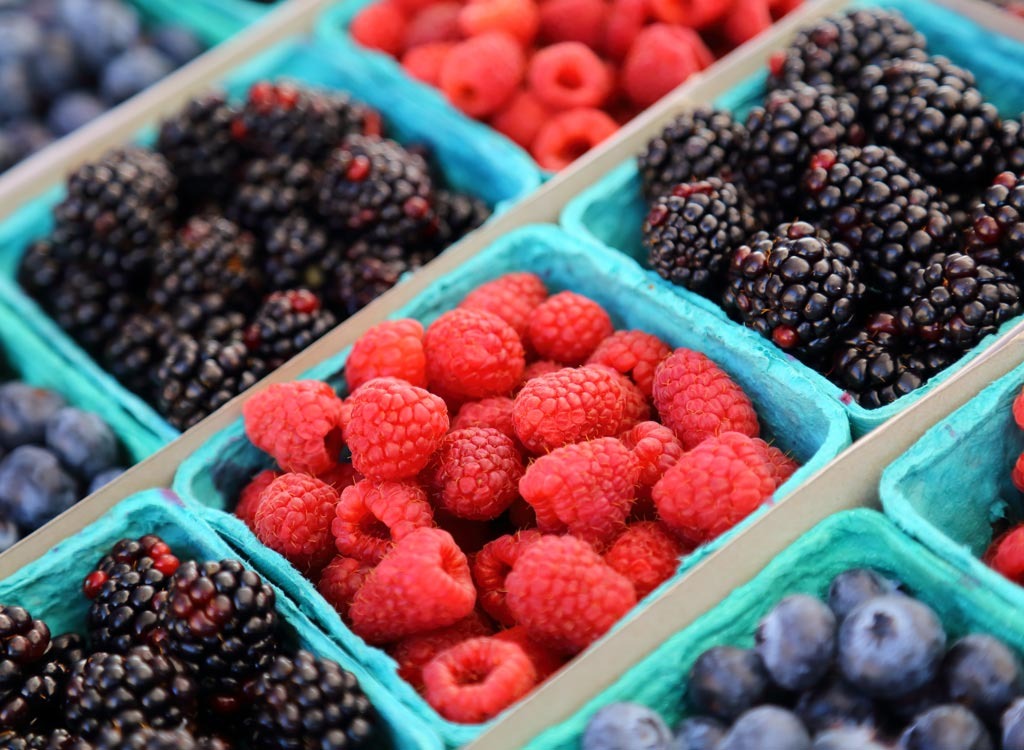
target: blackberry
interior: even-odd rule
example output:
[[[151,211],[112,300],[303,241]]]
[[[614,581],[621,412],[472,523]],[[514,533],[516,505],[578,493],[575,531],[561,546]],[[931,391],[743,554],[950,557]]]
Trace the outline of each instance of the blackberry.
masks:
[[[18,282],[31,296],[42,299],[63,281],[67,264],[67,259],[58,247],[49,238],[34,242],[27,247],[20,261],[17,276]]]
[[[66,280],[50,291],[44,303],[58,325],[90,352],[100,352],[109,340],[114,337],[129,317],[136,311],[137,302],[129,292],[111,289],[105,278],[77,273],[69,276]]]
[[[279,656],[246,688],[246,697],[250,703],[251,716],[247,723],[252,750],[301,750],[314,747],[324,750],[345,750],[369,746],[375,739],[377,719],[373,707],[361,689],[355,676],[332,661],[318,658],[306,651],[300,650],[293,657]]]
[[[638,158],[642,193],[648,204],[670,192],[675,185],[712,177],[720,177],[727,180],[732,179],[744,134],[744,127],[733,120],[731,113],[706,107],[702,107],[681,115],[666,127],[661,134],[650,140],[644,152]]]
[[[482,225],[491,215],[490,208],[481,200],[469,195],[443,189],[435,190],[434,209],[436,217],[437,231],[430,239],[430,244],[440,252],[461,239],[465,235]]]
[[[990,176],[991,165],[997,153],[997,139],[1001,125],[997,109],[983,99],[975,84],[973,75],[941,57],[932,57],[927,60],[897,60],[864,68],[859,79],[861,116],[878,143],[889,146],[928,179],[942,186],[953,184],[960,188],[965,185],[984,183]]]
[[[126,733],[117,727],[110,726],[105,728],[91,744],[90,748],[81,750],[227,750],[228,745],[216,739],[197,737],[185,728],[157,729],[146,727]],[[79,750],[76,745],[75,750]]]
[[[998,176],[971,211],[970,227],[965,237],[964,252],[974,258],[979,264],[997,267],[1013,275],[1018,284],[1024,282],[1024,179],[1008,171]]]
[[[201,563],[186,561],[171,578],[168,604],[163,609],[162,625],[166,630],[165,648],[200,674],[201,688],[213,699],[237,700],[244,683],[266,670],[279,649],[278,621],[274,592],[258,575],[235,560]]]
[[[1003,121],[998,137],[997,156],[994,165],[996,174],[1006,171],[1012,172],[1016,175],[1024,175],[1024,126],[1022,126],[1023,117]]]
[[[115,654],[99,651],[76,663],[70,672],[65,691],[65,718],[69,729],[88,740],[98,738],[106,726],[116,726],[127,734],[136,729],[148,726],[157,729],[175,728],[186,724],[196,712],[197,687],[181,662],[142,645],[125,654]]]
[[[860,127],[856,122],[857,110],[848,99],[835,95],[827,88],[816,89],[798,83],[794,88],[776,90],[769,94],[764,105],[751,111],[746,124],[747,134],[743,143],[741,161],[747,186],[758,206],[773,212],[773,216],[782,217],[797,204],[800,180],[813,154],[822,149],[833,148],[844,143],[857,144],[861,139]]]
[[[150,566],[135,568],[128,564],[123,563],[116,565],[109,573],[106,581],[92,599],[87,617],[88,634],[93,649],[110,653],[126,653],[138,645],[156,645],[161,635],[158,625],[159,611],[166,601],[169,576],[156,567]]]
[[[327,284],[333,269],[339,263],[341,250],[321,224],[299,212],[285,218],[275,224],[266,239],[264,268],[266,284],[269,291],[280,291],[298,288],[306,288],[319,294]]]
[[[235,309],[235,305],[221,294],[217,292],[210,292],[197,297],[181,299],[172,307],[171,319],[178,334],[185,334],[201,339],[212,339],[222,343],[241,338],[241,332],[244,327],[245,315]],[[165,351],[182,336],[178,335],[166,339]],[[243,308],[249,307],[247,303]]]
[[[170,315],[163,313],[137,313],[128,317],[104,349],[102,358],[106,369],[120,382],[130,390],[147,399],[151,391],[156,368],[161,362],[175,330]]]
[[[365,241],[358,241],[349,247],[327,292],[326,299],[331,308],[338,311],[339,317],[353,315],[395,285],[405,273],[421,266],[425,259],[416,253],[409,254],[402,247],[392,244],[381,245]]]
[[[119,565],[128,565],[132,570],[147,569],[155,565],[169,575],[176,570],[178,562],[170,547],[157,535],[149,534],[136,539],[125,538],[119,541],[99,560],[83,583],[83,590],[87,597],[92,598],[109,577],[110,573]]]
[[[379,241],[405,243],[417,241],[434,221],[432,183],[426,161],[421,157],[410,153],[393,141],[374,137],[357,135],[349,137],[328,159],[317,193],[318,210],[330,227],[352,237],[367,236]]]
[[[925,48],[926,40],[899,12],[879,9],[859,9],[822,19],[814,25],[801,30],[787,49],[778,52],[769,59],[769,89],[786,88],[796,82],[803,82],[811,86],[829,85],[841,90],[855,86],[858,74],[865,66],[903,57]]]
[[[290,290],[271,294],[255,316],[244,335],[245,344],[254,355],[264,361],[269,369],[276,369],[331,330],[337,323],[333,313],[321,308],[320,298],[308,290]]]
[[[5,750],[94,750],[93,746],[85,741],[72,735],[64,729],[57,729],[50,732],[30,732],[26,734],[20,734],[10,731],[0,731],[0,749]]]
[[[729,280],[724,297],[725,304],[736,311],[743,323],[785,350],[811,360],[829,351],[853,326],[864,289],[851,265],[851,253],[843,244],[830,241],[826,233],[819,234],[809,223],[798,222],[780,226],[773,235],[761,231],[735,252],[729,271]]]
[[[1010,274],[1000,269],[978,263],[968,255],[953,253],[916,270],[911,276],[908,287],[909,302],[899,309],[898,322],[902,333],[944,348],[963,352],[972,348],[984,337],[996,331],[1000,325],[1021,312],[1020,290]]]
[[[275,225],[292,213],[310,211],[315,197],[318,178],[318,171],[312,162],[307,160],[295,160],[288,156],[281,155],[272,158],[251,160],[245,167],[235,193],[227,203],[225,209],[227,218],[262,238],[267,236]]]
[[[756,230],[756,222],[735,185],[714,176],[705,180],[676,185],[672,192],[655,201],[643,226],[643,242],[648,254],[648,262],[659,275],[673,283],[708,296],[720,292],[733,251],[745,243]]]

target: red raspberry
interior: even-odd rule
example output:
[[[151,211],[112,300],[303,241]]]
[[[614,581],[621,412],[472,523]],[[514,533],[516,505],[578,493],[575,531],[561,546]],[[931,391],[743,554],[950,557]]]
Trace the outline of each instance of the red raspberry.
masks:
[[[502,32],[511,36],[524,48],[528,48],[536,36],[539,26],[539,11],[534,0],[471,0],[461,11],[458,21],[461,30],[468,38],[494,32]]]
[[[770,497],[775,488],[774,474],[758,447],[748,436],[727,434],[712,437],[682,456],[654,487],[652,494],[660,518],[673,531],[687,541],[696,545],[709,541],[728,530],[755,510]]]
[[[727,15],[737,0],[650,0],[652,11],[657,20],[669,24],[697,29],[712,25]]]
[[[255,446],[271,455],[284,471],[314,474],[325,472],[336,464],[343,445],[342,434],[342,403],[328,384],[318,381],[296,381],[272,385],[249,398],[243,406],[243,412],[246,435]]]
[[[518,530],[528,530],[537,527],[537,520],[535,510],[524,499],[518,498],[510,507],[508,513],[508,518],[511,525]]]
[[[422,12],[431,6],[437,0],[392,0],[402,11],[405,15],[410,17]]]
[[[538,523],[541,531],[557,533],[566,529],[572,534],[598,547],[608,544],[622,531],[634,500],[638,473],[637,463],[630,452],[617,438],[600,438],[589,442],[563,446],[536,460],[528,468],[520,482],[519,488],[523,497],[537,512]]]
[[[409,52],[420,46],[429,45],[444,42],[457,42],[462,38],[458,25],[458,17],[463,5],[458,2],[434,2],[413,16],[408,24],[404,41],[405,50]]]
[[[601,342],[587,360],[587,364],[602,364],[613,368],[632,379],[646,397],[651,397],[655,370],[660,363],[671,354],[671,348],[655,336],[642,331],[632,330],[621,330],[613,333]]]
[[[1024,389],[1020,392],[1013,402],[1012,411],[1015,422],[1019,428],[1024,429]]]
[[[408,75],[415,79],[435,87],[439,87],[441,69],[455,43],[451,42],[436,42],[418,46],[406,52],[401,59],[401,65]]]
[[[327,471],[317,476],[317,478],[332,486],[339,493],[348,487],[363,479],[363,478],[354,468],[351,463],[340,463]]]
[[[496,32],[473,37],[457,44],[448,54],[441,69],[440,88],[454,106],[472,117],[483,118],[498,111],[514,94],[518,88],[525,71],[525,55],[516,40],[507,34]]]
[[[392,377],[404,380],[414,386],[425,388],[427,383],[426,374],[426,363],[423,347],[423,326],[413,318],[383,322],[369,329],[355,343],[345,365],[346,379],[350,394],[370,380],[381,377]]]
[[[348,622],[348,613],[352,601],[365,581],[373,567],[359,560],[338,555],[324,568],[317,586],[317,590],[338,613],[344,621]]]
[[[537,677],[532,661],[518,644],[487,637],[478,637],[459,643],[436,656],[423,670],[424,695],[428,703],[447,719],[463,723],[477,723],[492,718],[526,694],[536,685]]]
[[[505,602],[505,580],[515,562],[528,546],[542,537],[538,530],[527,530],[518,533],[501,536],[485,545],[475,557],[471,566],[473,577],[478,589],[478,600],[480,607],[500,624],[504,626],[513,626],[515,622]]]
[[[682,445],[671,430],[664,426],[655,422],[648,421],[640,423],[620,436],[623,443],[633,454],[639,468],[639,486],[646,488],[653,487],[666,471],[674,465],[684,453]]]
[[[632,102],[641,107],[649,107],[685,81],[692,75],[702,70],[713,61],[713,55],[696,32],[691,29],[663,24],[654,24],[642,30],[636,38],[625,60],[622,71],[622,85]]]
[[[576,293],[565,291],[552,296],[535,308],[529,319],[528,335],[531,345],[540,357],[572,365],[582,364],[594,351],[602,340],[610,336],[614,329],[609,315],[597,302]]]
[[[428,327],[424,340],[428,380],[433,388],[469,399],[476,399],[510,394],[521,378],[525,367],[525,356],[521,340],[512,327],[498,316],[491,313],[458,308],[443,315]]]
[[[622,396],[623,412],[622,418],[616,433],[626,430],[651,418],[651,409],[649,401],[635,384],[627,377],[623,375],[613,368],[602,364],[585,365],[585,369],[598,369],[606,371],[613,376],[620,387]]]
[[[680,562],[680,557],[689,550],[658,522],[647,521],[632,524],[621,534],[604,556],[605,562],[633,584],[638,599],[642,599],[674,574]]]
[[[513,420],[513,400],[507,397],[499,396],[466,403],[461,406],[451,426],[452,431],[472,427],[490,427],[517,441]]]
[[[774,19],[780,19],[802,5],[805,0],[770,0],[769,7]]]
[[[561,170],[616,133],[619,127],[615,120],[603,111],[592,108],[576,108],[557,113],[548,120],[537,133],[531,151],[534,158],[542,168],[552,171]]]
[[[541,126],[550,113],[533,91],[520,90],[499,110],[493,116],[490,123],[493,128],[523,148],[529,150]]]
[[[353,601],[350,610],[353,631],[371,644],[388,643],[407,636],[450,625],[466,617],[473,611],[476,595],[466,558],[447,531],[431,528],[419,528],[401,539],[369,575]]]
[[[790,457],[777,447],[769,445],[760,439],[755,439],[754,442],[761,452],[764,459],[771,469],[775,483],[777,488],[790,478],[800,466],[794,459]]]
[[[521,339],[525,340],[527,334],[530,316],[534,309],[548,297],[548,291],[540,278],[534,274],[525,272],[507,274],[484,284],[468,294],[460,304],[459,308],[495,314],[514,329]]]
[[[350,397],[346,403],[350,409],[350,418],[345,427],[345,440],[352,454],[352,465],[365,477],[378,480],[398,480],[416,476],[427,464],[449,428],[447,408],[443,400],[423,389],[415,387],[401,381],[380,379],[371,381]]]
[[[350,29],[351,36],[364,47],[380,50],[392,56],[398,56],[403,48],[407,22],[403,12],[395,2],[385,2],[377,2],[366,7],[353,19]]]
[[[521,386],[533,379],[555,372],[565,369],[565,365],[551,360],[537,360],[527,365],[521,382]]]
[[[602,43],[608,12],[608,7],[604,0],[544,0],[540,7],[540,37],[549,44],[563,42],[580,42],[593,49],[598,49]]]
[[[398,676],[410,683],[418,692],[423,690],[422,669],[438,654],[470,638],[492,635],[493,629],[478,612],[474,611],[466,618],[452,625],[402,639],[388,648],[388,653],[398,664]]]
[[[625,405],[621,386],[617,377],[610,372],[596,368],[580,367],[563,369],[528,381],[514,399],[513,418],[517,436],[529,452],[541,454],[563,445],[617,434],[622,423]]]
[[[546,646],[568,655],[574,655],[594,642],[635,605],[636,597],[632,584],[606,564],[588,543],[573,537],[545,536],[525,550],[506,579],[508,605],[518,624],[524,626],[531,637]]]
[[[1013,468],[1011,471],[1011,479],[1014,485],[1019,491],[1024,492],[1024,452],[1017,459]]]
[[[371,565],[379,563],[393,545],[418,528],[433,526],[433,513],[425,492],[416,485],[400,482],[376,482],[365,479],[343,490],[336,507],[330,528],[338,552]]]
[[[496,633],[493,638],[519,645],[530,659],[536,669],[538,685],[561,668],[567,661],[566,657],[531,638],[527,629],[522,626],[516,626]]]
[[[705,439],[729,431],[740,432],[751,437],[759,436],[759,425],[756,413],[749,399],[738,384],[705,355],[688,349],[677,349],[657,367],[652,392],[654,403],[662,422],[673,431],[687,450],[692,449]]]
[[[649,14],[649,0],[613,0],[606,25],[604,50],[613,60],[620,60],[624,59],[633,45],[637,37],[646,25]]]
[[[435,511],[435,522],[438,527],[448,532],[462,551],[468,555],[472,554],[478,551],[496,535],[495,524],[491,522],[472,521],[458,517],[439,507]]]
[[[256,511],[261,501],[264,490],[276,479],[282,475],[278,472],[268,469],[260,472],[251,480],[241,492],[235,510],[235,515],[245,523],[250,529],[254,528]]]
[[[999,573],[1014,582],[1024,586],[1024,525],[1019,525],[996,538],[991,544],[985,554],[983,559],[986,564]]]
[[[455,516],[470,520],[491,520],[501,515],[518,495],[518,483],[524,469],[521,455],[513,439],[495,429],[487,427],[471,427],[450,432],[443,441],[435,459],[436,465],[432,478],[432,484],[436,491],[439,504]]]
[[[733,7],[725,16],[718,33],[732,46],[738,46],[755,37],[772,26],[773,20],[766,0],[733,0]]]
[[[262,543],[286,557],[295,567],[304,572],[317,571],[329,562],[334,553],[330,529],[335,507],[339,500],[338,493],[326,483],[308,475],[292,473],[277,478],[265,489],[255,516],[255,533]]]
[[[608,67],[589,47],[579,42],[560,42],[537,52],[530,62],[527,73],[528,86],[544,103],[553,109],[560,110],[583,107],[599,107],[605,103],[613,88],[613,80]]]

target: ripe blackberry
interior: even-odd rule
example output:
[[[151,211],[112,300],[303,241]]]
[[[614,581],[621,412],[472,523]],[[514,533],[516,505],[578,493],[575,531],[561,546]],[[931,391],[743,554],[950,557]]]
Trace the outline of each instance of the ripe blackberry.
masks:
[[[941,57],[932,57],[925,60],[897,60],[864,68],[859,79],[861,116],[877,142],[889,146],[928,179],[942,186],[953,184],[958,187],[985,182],[991,175],[991,165],[997,153],[997,139],[1001,125],[997,110],[976,89],[973,75]]]
[[[744,126],[734,121],[731,113],[706,107],[702,107],[680,115],[657,136],[650,140],[645,151],[638,158],[643,197],[649,203],[670,192],[675,185],[711,177],[719,177],[732,180],[744,135]]]
[[[407,253],[401,246],[393,244],[380,244],[364,241],[357,241],[348,248],[331,284],[327,290],[326,300],[330,307],[344,317],[354,314],[398,283],[404,273],[414,270],[425,262],[425,256],[415,253]]]
[[[151,392],[156,369],[162,360],[176,330],[169,313],[137,313],[129,316],[106,346],[102,357],[105,368],[120,382],[130,390],[148,399]]]
[[[157,535],[149,534],[136,539],[125,538],[117,542],[97,563],[83,582],[83,590],[88,598],[92,598],[109,577],[110,573],[119,565],[129,565],[133,570],[146,569],[156,566],[169,576],[177,569],[179,562],[170,547]]]
[[[217,739],[197,737],[185,728],[157,729],[146,727],[127,733],[116,727],[111,726],[104,729],[91,744],[90,748],[82,748],[81,750],[228,750],[226,744]],[[73,750],[79,750],[76,746]]]
[[[774,54],[769,61],[769,89],[784,88],[796,82],[803,82],[811,86],[830,85],[842,90],[855,86],[858,74],[865,66],[903,57],[914,51],[924,50],[927,41],[899,12],[879,9],[859,9],[822,19],[814,25],[800,30],[788,48]]]
[[[798,83],[793,88],[773,91],[767,97],[764,105],[751,111],[746,124],[747,134],[743,142],[741,162],[748,189],[758,205],[782,217],[797,204],[800,180],[813,154],[822,149],[833,148],[844,143],[857,144],[863,136],[856,121],[857,112],[854,104],[825,87],[817,89]]]
[[[63,281],[68,264],[68,259],[65,253],[48,238],[31,243],[26,249],[20,261],[17,276],[18,283],[32,296],[41,299],[52,292],[52,289]]]
[[[1003,121],[998,138],[997,155],[994,165],[996,174],[1006,171],[1012,172],[1016,175],[1024,175],[1024,127],[1022,123],[1023,117]]]
[[[51,732],[41,731],[32,731],[22,734],[11,731],[0,731],[0,747],[4,750],[95,750],[91,744],[72,735],[64,729],[56,729]]]
[[[1021,312],[1020,289],[1008,272],[978,263],[968,255],[952,253],[915,271],[911,276],[908,287],[909,302],[899,310],[897,318],[902,333],[945,348],[962,352],[971,349],[985,336],[995,332],[1001,324]]]
[[[735,252],[729,271],[729,280],[724,297],[725,304],[736,311],[743,323],[774,342],[780,348],[811,360],[827,352],[844,337],[853,326],[864,289],[851,265],[851,253],[843,244],[830,241],[827,234],[818,232],[806,222],[781,225],[774,234],[760,232]]]
[[[237,700],[243,683],[265,671],[279,650],[278,622],[274,591],[255,573],[234,560],[200,563],[194,561],[184,562],[171,579],[168,602],[163,610],[162,625],[166,630],[165,648],[195,670],[200,676],[201,688],[213,699]],[[230,703],[223,703],[222,708],[231,708]]]
[[[171,308],[171,318],[177,335],[166,339],[165,351],[184,334],[200,339],[211,339],[223,343],[241,338],[246,316],[236,308],[248,309],[250,302],[244,303],[230,300],[218,292],[210,292],[197,297],[180,299]]]
[[[366,747],[375,740],[377,717],[371,704],[361,689],[356,677],[332,661],[318,658],[306,651],[299,650],[294,657],[278,656],[246,689],[245,695],[250,703],[250,717],[247,723],[252,750],[302,750],[313,747],[334,750]]]
[[[648,255],[648,262],[660,276],[676,284],[707,296],[715,296],[721,289],[732,254],[739,247],[757,230],[756,221],[736,186],[717,177],[710,177],[705,180],[676,185],[670,193],[658,199],[651,209],[643,226],[643,243]]]
[[[491,209],[481,200],[469,195],[443,189],[435,190],[434,207],[436,218],[437,230],[430,239],[430,245],[440,252],[483,224],[491,216]]]
[[[284,154],[266,159],[254,159],[247,164],[234,194],[226,205],[225,211],[227,218],[262,238],[268,236],[273,227],[290,214],[311,211],[316,192],[318,172],[313,163],[307,160],[295,160]]]
[[[153,566],[134,570],[130,565],[121,563],[113,568],[106,581],[92,599],[87,618],[88,635],[93,649],[110,653],[124,653],[139,645],[157,645],[161,635],[158,625],[159,611],[166,601],[169,576]]]
[[[330,227],[352,237],[368,236],[380,241],[407,243],[419,239],[434,220],[432,183],[426,161],[421,157],[410,153],[393,141],[375,137],[356,135],[348,138],[328,159],[317,193],[318,210]]]
[[[270,295],[245,331],[244,343],[254,355],[264,361],[269,369],[276,369],[328,332],[338,323],[330,311],[322,309],[320,299],[310,291],[305,289],[276,292]]]
[[[318,222],[301,213],[295,213],[275,223],[266,239],[264,268],[266,285],[269,291],[280,291],[304,287],[316,293],[321,293],[340,259],[341,249],[322,225]]]
[[[1019,177],[1010,172],[1002,172],[986,191],[971,212],[970,226],[965,238],[964,251],[980,264],[997,267],[1012,274],[1019,285],[1024,281],[1024,177]]]
[[[175,728],[185,725],[196,712],[197,687],[181,662],[141,645],[126,654],[115,654],[99,651],[76,663],[71,670],[65,690],[65,717],[68,729],[88,740],[98,738],[105,727],[116,726],[126,734],[145,725],[156,729]]]
[[[110,339],[115,336],[125,322],[137,309],[137,302],[129,292],[112,289],[107,283],[107,278],[79,272],[70,274],[61,284],[49,291],[48,297],[42,301],[58,325],[90,352],[99,353]]]

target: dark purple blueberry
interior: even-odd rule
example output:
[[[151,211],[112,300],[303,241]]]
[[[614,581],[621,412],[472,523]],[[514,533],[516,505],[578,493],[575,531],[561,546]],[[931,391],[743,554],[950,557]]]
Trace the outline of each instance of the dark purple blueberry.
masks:
[[[26,444],[16,449],[0,462],[0,505],[24,531],[33,531],[69,508],[80,499],[79,487],[74,478],[65,472],[56,456],[46,449]]]
[[[46,33],[40,45],[34,49],[27,59],[28,71],[35,95],[51,100],[72,89],[76,88],[82,79],[81,67],[72,37],[68,31],[61,29],[49,29]]]
[[[187,27],[179,25],[161,25],[150,33],[150,43],[158,50],[165,55],[177,66],[181,66],[199,56],[203,51],[203,47],[196,35]]]
[[[971,634],[956,642],[947,654],[943,666],[943,676],[949,699],[970,709],[985,721],[994,724],[1012,701],[1022,694],[1021,665],[1014,653],[1000,640],[985,634]]]
[[[1024,750],[1024,698],[1018,698],[1008,707],[1001,718],[1002,740],[1002,750]]]
[[[845,571],[836,576],[831,583],[828,595],[828,602],[837,619],[841,621],[854,609],[865,601],[874,597],[892,593],[896,590],[897,584],[885,578],[871,569],[858,568]]]
[[[757,652],[774,682],[785,689],[795,691],[805,690],[818,683],[831,667],[835,653],[836,619],[829,607],[815,597],[799,594],[786,597],[760,621],[755,635]]]
[[[46,425],[56,412],[66,405],[64,399],[57,393],[20,382],[8,382],[0,386],[0,444],[10,448],[32,443],[43,443],[46,433]]]
[[[719,746],[727,731],[728,727],[714,719],[703,717],[695,717],[682,720],[676,728],[671,750],[716,750]]]
[[[95,475],[116,465],[119,457],[118,439],[104,420],[96,414],[71,407],[65,407],[56,413],[47,423],[46,434],[46,445],[60,459],[64,466],[83,479],[92,479]]]
[[[761,706],[745,713],[738,718],[716,750],[790,750],[811,750],[811,739],[802,723],[792,712],[775,706]]]
[[[51,107],[47,119],[47,124],[56,137],[62,137],[74,131],[103,114],[106,110],[106,106],[94,95],[85,91],[72,91],[58,98]]]
[[[0,517],[0,552],[4,552],[15,544],[21,537],[17,525],[5,515]]]
[[[798,700],[795,711],[807,727],[813,732],[820,732],[830,729],[847,726],[857,726],[872,727],[876,724],[876,706],[871,699],[849,685],[838,676],[834,676],[824,682],[802,694]]]
[[[712,647],[699,656],[691,670],[688,681],[690,700],[700,712],[729,721],[764,701],[770,687],[769,675],[760,657],[755,651],[728,646]]]
[[[38,22],[29,14],[20,10],[12,9],[10,5],[0,6],[0,60],[17,59],[24,59],[33,53],[42,41],[42,30]]]
[[[823,732],[815,736],[812,750],[887,750],[892,747],[887,744],[880,744],[873,729],[862,727],[844,727]]]
[[[12,59],[4,60],[0,59],[0,123],[30,116],[33,108],[33,101],[32,88],[26,65],[21,59]]]
[[[980,720],[971,711],[957,704],[949,704],[936,707],[917,717],[900,738],[900,750],[993,750],[992,738]]]
[[[141,29],[138,11],[132,6],[119,0],[60,0],[60,16],[64,26],[73,34],[76,47],[86,63],[93,71],[98,72],[111,60],[135,44],[139,38]]]
[[[97,474],[91,481],[88,488],[88,493],[91,494],[97,491],[110,482],[118,478],[127,469],[119,466],[108,469]]]
[[[607,705],[596,713],[590,720],[582,737],[581,750],[671,750],[672,734],[660,715],[647,707],[636,703],[622,702]]]
[[[104,100],[113,105],[126,100],[159,81],[175,69],[173,62],[161,52],[149,46],[137,46],[126,51],[111,61],[105,68],[101,76],[100,91]]]

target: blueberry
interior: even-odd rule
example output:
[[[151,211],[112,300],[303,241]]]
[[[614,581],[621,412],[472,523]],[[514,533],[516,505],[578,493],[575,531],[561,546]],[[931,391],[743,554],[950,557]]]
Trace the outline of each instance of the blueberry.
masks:
[[[692,667],[688,680],[688,687],[692,704],[701,712],[729,722],[744,712],[763,702],[770,687],[769,676],[760,657],[755,651],[726,646],[712,648],[700,655]]]
[[[1018,698],[1008,707],[1001,718],[1002,738],[1002,750],[1024,750],[1024,698]]]
[[[598,711],[590,720],[584,732],[581,746],[582,750],[670,750],[672,735],[660,715],[647,707],[636,703],[621,702],[609,704]]]
[[[197,37],[186,27],[174,25],[162,25],[153,31],[150,37],[150,42],[177,66],[183,65],[200,55],[203,51],[203,47]]]
[[[18,142],[5,130],[0,127],[0,172],[4,171],[15,165],[26,155]]]
[[[0,552],[4,552],[20,540],[21,536],[17,526],[14,522],[5,516],[0,516]]]
[[[31,85],[26,65],[23,60],[17,59],[0,60],[0,123],[29,116],[33,108],[33,99]]]
[[[80,64],[71,35],[63,30],[51,30],[44,37],[41,44],[27,59],[28,70],[31,82],[37,95],[51,100],[76,87],[81,79]]]
[[[886,714],[894,719],[901,726],[907,724],[917,716],[939,705],[949,702],[944,685],[940,677],[905,695],[890,699],[885,702],[884,707]]]
[[[1022,693],[1021,665],[1014,653],[1001,641],[989,635],[981,634],[971,634],[957,641],[947,653],[943,666],[943,677],[950,700],[968,707],[985,721],[995,723],[1010,703]]]
[[[72,407],[65,407],[54,414],[46,425],[46,444],[69,470],[84,479],[90,479],[99,473],[115,466],[118,461],[118,442],[112,430],[102,418],[95,414]]]
[[[745,713],[734,723],[717,750],[783,750],[811,750],[811,740],[805,728],[798,718],[791,712],[775,706],[761,706]]]
[[[42,444],[45,439],[47,422],[67,404],[59,394],[42,388],[37,388],[23,382],[8,382],[0,386],[0,444],[10,448],[32,443]]]
[[[705,717],[694,717],[682,721],[676,728],[671,750],[717,750],[727,731],[727,727],[716,720]]]
[[[25,531],[33,531],[72,506],[80,497],[76,481],[61,466],[56,456],[47,449],[26,444],[14,450],[0,464],[0,502],[9,513],[11,518]]]
[[[42,37],[42,31],[37,20],[27,13],[16,10],[5,10],[0,5],[0,59],[23,59],[32,53],[40,44]]]
[[[879,744],[875,730],[864,727],[846,727],[825,731],[815,736],[812,750],[886,750],[890,745]]]
[[[821,684],[802,694],[794,710],[811,732],[821,732],[829,729],[847,726],[873,727],[877,722],[876,708],[874,701],[849,685],[840,676],[833,676]]]
[[[935,678],[945,651],[946,635],[938,618],[930,607],[909,597],[901,595],[886,595],[869,599],[851,611],[841,625],[838,643],[838,663],[844,677],[855,687],[874,697],[893,698],[909,694]]]
[[[117,478],[127,470],[123,467],[114,467],[101,472],[95,475],[90,482],[87,493],[92,494],[110,482]]]
[[[852,610],[870,598],[892,593],[896,590],[897,584],[885,578],[872,570],[860,568],[848,570],[836,576],[830,584],[828,599],[828,603],[838,620],[842,621]]]
[[[756,649],[772,679],[781,687],[794,691],[805,690],[818,683],[831,667],[835,651],[836,619],[831,610],[817,598],[800,594],[786,597],[760,621],[756,633]]]
[[[22,154],[26,157],[45,147],[51,143],[53,138],[48,129],[35,120],[27,118],[13,122],[6,127],[7,134],[13,141]]]
[[[100,91],[103,99],[112,105],[117,104],[128,99],[162,79],[174,69],[173,63],[162,53],[148,46],[139,46],[128,50],[117,57],[105,68],[101,76]]]
[[[994,750],[991,738],[983,724],[971,711],[957,704],[949,704],[936,707],[916,718],[900,738],[900,749],[905,750]]]
[[[85,91],[73,91],[62,96],[53,103],[48,116],[47,122],[51,130],[57,137],[61,137],[74,131],[106,112],[106,107],[100,100],[90,93]]]
[[[60,15],[64,25],[74,36],[75,44],[85,61],[95,72],[99,72],[105,64],[135,44],[140,34],[140,21],[138,13],[131,5],[115,0],[60,0]]]

